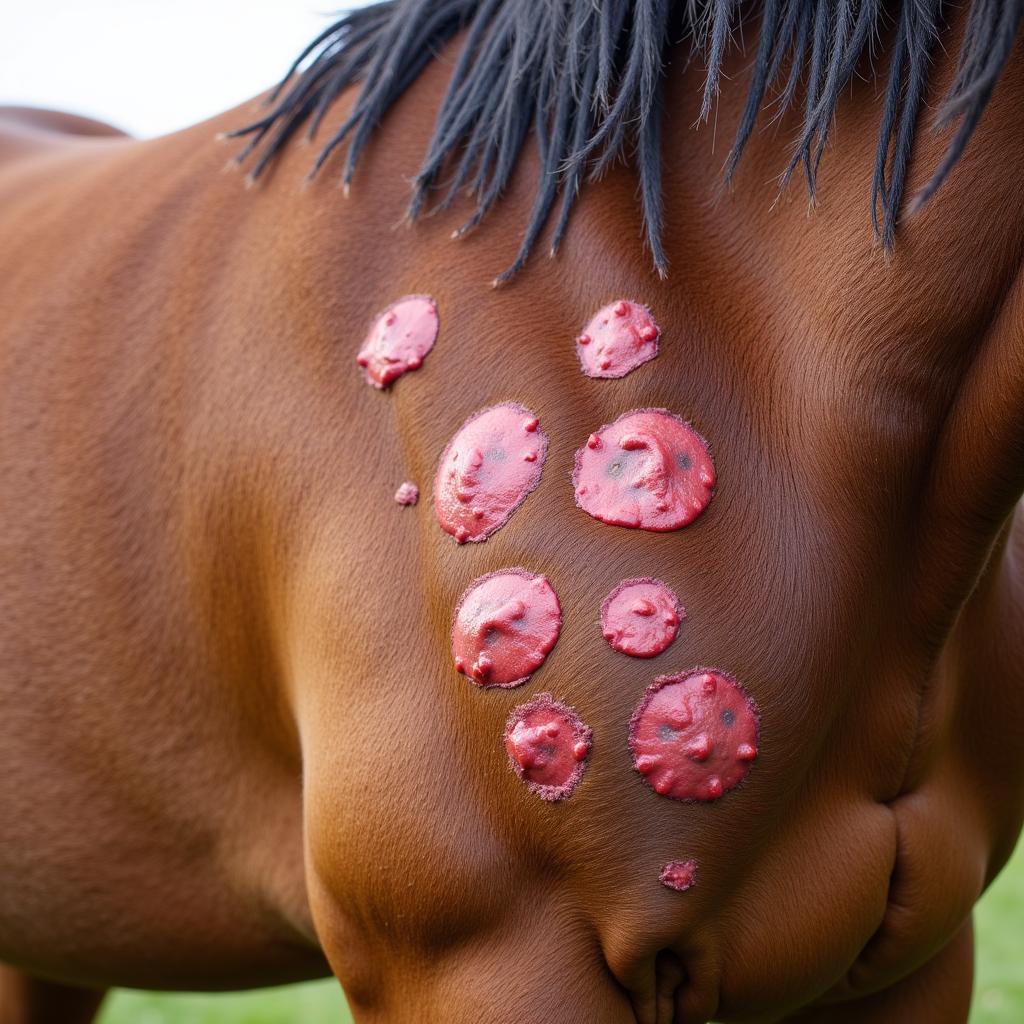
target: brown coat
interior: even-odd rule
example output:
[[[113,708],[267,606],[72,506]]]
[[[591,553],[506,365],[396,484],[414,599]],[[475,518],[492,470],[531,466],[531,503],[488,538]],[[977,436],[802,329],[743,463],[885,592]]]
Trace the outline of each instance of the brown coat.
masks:
[[[622,168],[585,190],[560,257],[537,256],[506,289],[488,287],[512,256],[532,190],[533,156],[482,229],[456,244],[447,237],[467,211],[398,226],[450,64],[432,65],[369,146],[346,202],[326,174],[303,186],[313,151],[296,145],[255,190],[223,166],[236,149],[213,138],[251,116],[238,110],[170,137],[141,142],[18,114],[0,137],[0,960],[67,985],[214,988],[268,984],[335,971],[360,1022],[671,1022],[778,1020],[811,1002],[854,1001],[801,1015],[802,1021],[964,1021],[970,986],[970,908],[1011,852],[1024,812],[1024,528],[1013,512],[1024,485],[1023,64],[1015,58],[971,147],[934,203],[907,225],[891,260],[872,247],[866,208],[877,121],[873,82],[860,82],[841,107],[812,216],[796,187],[771,204],[793,126],[756,134],[730,192],[715,196],[727,136],[743,101],[744,57],[736,55],[714,128],[692,133],[700,70],[673,71],[665,142],[667,281],[658,280],[640,249],[633,176]],[[651,677],[695,664],[719,664],[743,680],[763,711],[761,754],[747,785],[710,806],[660,800],[634,774],[625,737],[630,714]],[[707,513],[691,528],[663,535],[607,527],[577,510],[568,479],[574,451],[594,428],[637,406],[665,406],[690,419],[714,447],[720,487]],[[497,400],[519,400],[537,412],[552,444],[539,489],[487,544],[458,546],[434,522],[428,492],[439,454],[467,414]],[[447,636],[457,595],[479,574],[513,564],[547,574],[563,600],[563,637],[527,690],[480,692],[451,670]],[[577,708],[595,732],[592,760],[580,789],[565,804],[543,804],[509,772],[500,737],[509,709],[542,688]],[[649,574],[670,581],[691,613],[675,645],[654,663],[623,658],[601,640],[596,610],[619,579]],[[382,394],[366,386],[353,360],[372,314],[407,292],[437,298],[442,334],[423,368]],[[581,377],[571,341],[591,311],[620,295],[651,305],[665,334],[661,357],[617,383]],[[682,855],[700,860],[700,884],[682,896],[656,884],[661,865]],[[924,181],[944,144],[922,131],[911,180]],[[416,509],[399,509],[390,496],[408,478],[425,491]],[[3,1023],[26,1021],[36,995],[9,995]]]

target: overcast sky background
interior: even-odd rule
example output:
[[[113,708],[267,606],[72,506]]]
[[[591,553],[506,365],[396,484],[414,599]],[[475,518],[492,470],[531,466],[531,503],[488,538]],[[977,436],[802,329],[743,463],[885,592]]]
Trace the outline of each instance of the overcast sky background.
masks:
[[[139,136],[153,136],[181,128],[228,109],[275,83],[302,48],[330,22],[326,14],[340,7],[355,8],[366,4],[341,0],[26,0],[0,6],[0,104],[47,106],[97,117]]]

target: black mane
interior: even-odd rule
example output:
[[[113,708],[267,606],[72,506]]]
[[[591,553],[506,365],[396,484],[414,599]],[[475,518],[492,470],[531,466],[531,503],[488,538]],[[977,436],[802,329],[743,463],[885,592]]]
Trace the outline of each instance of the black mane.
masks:
[[[251,175],[255,180],[302,126],[312,137],[332,104],[350,84],[362,83],[352,114],[323,147],[310,173],[314,174],[341,143],[349,141],[341,178],[347,188],[364,145],[385,115],[444,44],[463,28],[468,30],[413,189],[409,215],[415,219],[433,193],[443,209],[464,189],[476,197],[477,209],[458,234],[475,226],[503,192],[531,129],[540,154],[542,176],[516,260],[497,280],[505,281],[520,268],[557,205],[552,252],[557,250],[583,177],[597,178],[620,155],[631,156],[637,169],[647,242],[657,269],[664,276],[667,265],[661,242],[662,206],[660,134],[663,111],[663,61],[668,44],[688,38],[707,67],[701,118],[706,120],[716,97],[724,54],[741,22],[757,15],[756,54],[747,102],[725,170],[731,176],[762,109],[771,100],[779,113],[791,106],[803,78],[803,126],[782,183],[802,164],[811,196],[839,96],[883,30],[894,29],[888,84],[883,98],[870,210],[876,236],[890,248],[904,203],[907,167],[933,54],[945,28],[941,0],[761,0],[752,8],[740,0],[388,0],[343,16],[303,50],[272,95],[268,115],[232,134],[252,136],[238,160],[255,157]],[[1024,13],[1024,0],[972,0],[955,80],[936,117],[939,127],[959,122],[940,165],[910,205],[914,209],[933,194],[966,147],[1011,53]]]

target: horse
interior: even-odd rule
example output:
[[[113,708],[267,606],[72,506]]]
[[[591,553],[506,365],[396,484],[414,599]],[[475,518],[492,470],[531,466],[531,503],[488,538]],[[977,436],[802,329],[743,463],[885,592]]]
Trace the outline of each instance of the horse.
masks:
[[[0,139],[0,463],[0,810],[0,1021],[88,1024],[109,986],[220,990],[336,975],[358,1022],[964,1022],[973,986],[971,908],[1012,852],[1024,816],[1024,278],[1021,3],[841,0],[615,0],[395,0],[344,16],[310,45],[276,92],[170,136],[138,142],[105,125],[50,112],[5,111]],[[589,514],[576,489],[621,416],[636,413],[670,420],[712,465],[699,516],[671,530]],[[453,667],[453,629],[481,578],[502,586],[511,568],[558,594],[545,645],[516,685],[491,686]],[[746,722],[744,779],[697,793],[651,783],[636,749],[652,700],[696,679],[689,712],[716,711],[715,732]],[[446,532],[439,462],[468,450],[456,479],[470,482],[492,449],[459,448],[480,410],[497,409],[547,444],[529,480],[486,537]],[[679,600],[675,640],[653,657],[631,657],[602,636],[601,603],[635,579],[660,580]],[[659,353],[614,379],[581,372],[581,328],[609,303],[656,323]],[[408,295],[436,313],[436,344],[385,387],[370,387],[357,357]],[[459,644],[520,636],[534,611],[514,596]],[[547,790],[529,773],[554,749],[559,725],[574,737],[571,785]],[[673,498],[689,458],[660,461],[637,493]],[[614,435],[625,456],[658,460],[661,442],[649,429]],[[391,497],[403,480],[433,498],[399,506]],[[708,737],[677,762],[699,772]],[[715,680],[740,702],[718,711]]]

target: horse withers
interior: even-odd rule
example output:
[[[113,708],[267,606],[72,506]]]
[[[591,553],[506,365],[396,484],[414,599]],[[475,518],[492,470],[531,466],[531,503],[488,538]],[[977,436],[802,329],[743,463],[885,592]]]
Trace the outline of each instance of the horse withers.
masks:
[[[147,142],[47,112],[6,113],[0,138],[0,461],[0,811],[0,1021],[89,1022],[107,986],[226,990],[336,974],[358,1021],[631,1022],[779,1021],[963,1023],[972,989],[971,907],[1012,851],[1024,811],[1024,535],[1018,504],[1024,485],[1024,197],[1017,185],[1024,67],[1015,48],[1020,4],[970,5],[938,21],[937,6],[791,0],[765,5],[406,0],[357,12],[325,35],[273,101]],[[433,307],[437,330],[380,389],[367,384],[407,298],[418,330]],[[644,352],[589,355],[620,304]],[[229,134],[252,121],[243,188]],[[744,767],[709,773],[727,736]],[[954,121],[942,134],[922,130],[946,97]],[[417,505],[394,502],[403,484],[422,492]],[[796,186],[787,173],[812,183],[813,213]]]

